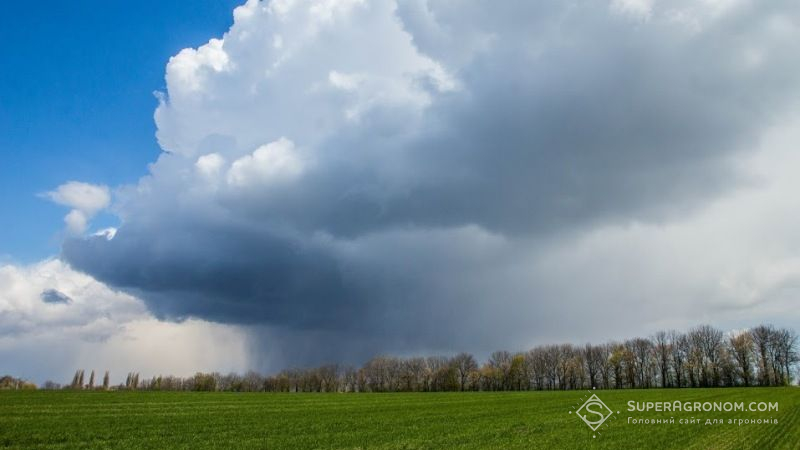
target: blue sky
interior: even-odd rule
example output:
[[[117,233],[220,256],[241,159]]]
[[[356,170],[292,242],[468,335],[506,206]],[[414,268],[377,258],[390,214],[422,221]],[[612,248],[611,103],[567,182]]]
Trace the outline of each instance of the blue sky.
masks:
[[[201,0],[189,2],[136,1],[114,1],[49,2],[47,6],[37,2],[4,2],[0,16],[0,36],[5,43],[0,51],[3,68],[0,72],[0,248],[0,260],[31,262],[59,252],[63,208],[37,196],[69,180],[75,179],[114,186],[135,181],[146,172],[148,163],[153,162],[160,151],[154,137],[153,112],[158,103],[151,92],[165,89],[164,71],[168,58],[183,48],[201,45],[211,37],[223,35],[232,22],[232,9],[241,2],[236,0]],[[94,221],[96,227],[113,223],[114,218],[105,213]]]

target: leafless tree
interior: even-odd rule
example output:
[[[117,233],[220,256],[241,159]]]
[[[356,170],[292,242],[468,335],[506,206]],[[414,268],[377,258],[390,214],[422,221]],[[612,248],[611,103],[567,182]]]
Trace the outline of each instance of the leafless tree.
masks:
[[[455,369],[459,378],[460,391],[466,390],[468,378],[471,372],[477,370],[478,365],[473,356],[467,353],[459,353],[451,359],[451,363]]]
[[[606,355],[604,345],[597,346],[587,343],[583,350],[583,359],[585,363],[586,374],[589,381],[589,387],[596,388],[604,367],[607,363],[605,360]]]
[[[776,373],[780,374],[778,384],[786,385],[790,385],[792,381],[791,367],[799,362],[800,358],[797,351],[798,341],[798,337],[794,331],[787,329],[777,329],[773,332],[771,341],[774,348],[772,353],[774,362],[773,366]]]
[[[625,346],[628,351],[629,355],[627,363],[633,367],[629,368],[635,378],[635,385],[641,388],[650,387],[650,380],[648,375],[652,362],[652,344],[649,340],[641,338],[636,338],[625,342]]]
[[[751,330],[751,334],[758,356],[759,365],[758,366],[758,373],[759,383],[764,386],[768,386],[773,384],[774,378],[772,371],[772,366],[770,362],[771,351],[770,351],[772,336],[774,329],[771,325],[759,325]]]
[[[654,349],[661,382],[661,387],[666,389],[670,384],[670,367],[672,350],[669,335],[666,331],[657,331],[652,339],[654,345]]]
[[[611,363],[611,357],[613,349],[613,344],[608,343],[598,346],[599,352],[598,358],[599,364],[599,369],[602,380],[603,388],[606,389],[610,389],[612,380],[613,371],[613,367]]]
[[[729,341],[732,355],[738,370],[738,375],[741,379],[744,386],[750,386],[753,382],[753,370],[754,348],[754,343],[752,335],[749,331],[745,331],[734,334],[730,336]]]
[[[408,359],[404,363],[404,370],[403,383],[408,391],[423,391],[428,389],[428,384],[430,381],[430,375],[427,363],[425,358],[417,357]]]
[[[686,335],[673,330],[669,332],[669,336],[671,355],[671,362],[675,379],[675,383],[676,387],[683,387],[685,383],[685,377],[686,363],[690,353],[690,343]]]

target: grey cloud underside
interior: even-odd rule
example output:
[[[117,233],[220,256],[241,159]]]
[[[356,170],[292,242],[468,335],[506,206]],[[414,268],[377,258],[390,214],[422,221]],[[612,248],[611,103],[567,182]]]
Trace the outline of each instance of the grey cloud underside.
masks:
[[[425,254],[434,246],[433,241],[453,239],[439,237],[392,236],[348,247],[325,240],[306,242],[276,233],[199,227],[187,224],[171,227],[158,233],[148,230],[146,238],[128,230],[109,241],[102,237],[64,242],[63,256],[74,266],[112,285],[126,289],[146,299],[151,310],[161,318],[177,319],[192,316],[243,324],[265,323],[300,329],[363,334],[404,334],[426,340],[413,329],[418,325],[444,325],[459,306],[461,312],[469,310],[466,304],[460,307],[451,294],[432,298],[418,283],[424,278],[429,283],[453,284],[457,276],[480,269],[473,254],[452,247],[469,245],[469,235],[439,246],[449,252],[436,255]],[[187,241],[204,244],[187,247]]]
[[[568,7],[561,2],[480,4],[457,9],[445,2],[403,4],[396,13],[420,51],[452,68],[461,88],[452,92],[434,93],[417,126],[409,130],[403,111],[377,105],[357,125],[345,126],[319,143],[316,164],[291,183],[264,191],[226,191],[211,199],[220,208],[209,211],[181,207],[181,186],[134,199],[116,236],[68,240],[62,249],[65,261],[105,282],[141,296],[155,314],[170,318],[196,317],[232,323],[264,324],[323,338],[298,339],[314,360],[346,342],[362,342],[362,351],[500,345],[514,338],[506,325],[544,326],[556,310],[544,304],[559,294],[537,289],[535,276],[514,278],[502,274],[534,258],[538,247],[569,233],[631,220],[666,221],[680,217],[744,181],[732,163],[733,158],[754,148],[765,128],[784,112],[797,92],[797,68],[791,43],[763,37],[765,25],[776,12],[798,18],[797,7],[790,3],[751,6],[712,23],[695,33],[657,21],[648,23],[613,14],[599,1]],[[754,41],[766,49],[757,68],[740,68],[742,44]],[[457,47],[480,38],[488,35],[486,47],[470,52]],[[211,136],[216,146],[236,142],[235,136]],[[474,243],[474,239],[497,239],[499,243]]]
[[[68,304],[72,302],[71,298],[57,290],[53,289],[47,289],[40,293],[41,300],[45,303],[52,304]]]
[[[170,228],[158,231],[149,229],[138,231],[127,228],[110,241],[100,237],[64,242],[63,255],[73,265],[113,285],[129,289],[147,299],[153,312],[162,317],[177,319],[193,316],[214,318],[221,321],[244,323],[276,322],[296,326],[311,326],[324,327],[328,317],[334,322],[353,312],[347,299],[354,298],[352,290],[346,286],[336,264],[324,250],[300,241],[268,232],[257,232],[231,228],[212,228],[190,223],[173,224]]]

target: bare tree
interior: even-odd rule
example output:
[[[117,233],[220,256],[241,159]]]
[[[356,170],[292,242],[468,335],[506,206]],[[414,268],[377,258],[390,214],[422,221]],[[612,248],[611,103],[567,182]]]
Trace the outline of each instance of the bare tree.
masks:
[[[797,350],[798,344],[798,337],[794,331],[786,329],[778,329],[773,332],[772,342],[774,347],[774,356],[775,364],[773,365],[780,374],[781,384],[790,385],[792,381],[791,367],[800,361]]]
[[[625,342],[630,355],[628,362],[632,367],[632,372],[636,379],[635,383],[639,388],[651,387],[651,381],[648,376],[652,361],[652,344],[649,340],[641,338],[637,338]]]
[[[624,387],[625,375],[625,363],[627,355],[627,350],[624,345],[616,343],[610,345],[612,349],[609,361],[613,372],[614,382],[614,388],[620,389]]]
[[[689,333],[690,340],[695,350],[694,354],[695,358],[693,362],[699,366],[700,384],[703,386],[718,386],[720,383],[720,355],[722,347],[722,332],[708,325],[703,325],[693,328]]]
[[[467,385],[468,378],[470,373],[478,369],[478,365],[473,356],[467,353],[459,353],[451,359],[451,363],[455,369],[459,378],[460,390],[464,391]]]
[[[683,387],[686,378],[684,377],[686,362],[690,353],[690,344],[686,335],[673,330],[669,334],[671,357],[671,361],[675,378],[675,383],[676,387]]]
[[[598,358],[599,364],[599,369],[604,389],[611,389],[612,372],[613,368],[611,362],[611,357],[613,349],[613,344],[608,343],[598,346],[599,352]]]
[[[358,371],[354,368],[348,365],[342,372],[342,380],[341,387],[344,392],[359,392],[358,375]]]
[[[545,347],[543,351],[544,355],[544,365],[549,387],[549,389],[553,390],[557,388],[560,381],[558,377],[559,372],[558,369],[561,358],[561,348],[556,345],[550,345]]]
[[[585,364],[586,373],[588,377],[590,387],[595,388],[601,365],[601,351],[600,347],[595,346],[589,343],[587,343],[583,349],[583,360]]]
[[[529,379],[532,388],[539,390],[548,388],[545,380],[547,379],[546,360],[545,349],[538,347],[528,351],[525,357],[527,362],[526,363],[529,368]]]
[[[335,364],[330,364],[322,366],[318,370],[319,377],[321,384],[321,392],[336,392],[339,388],[339,383],[338,379],[339,373],[339,366]]]
[[[732,356],[737,366],[739,376],[745,386],[750,386],[753,381],[753,370],[754,344],[752,334],[748,331],[733,334],[729,339]]]
[[[524,354],[518,353],[512,356],[508,377],[509,377],[508,383],[511,390],[520,390],[527,389],[527,380],[528,376],[525,361]]]
[[[759,383],[763,386],[769,386],[773,384],[774,379],[772,368],[770,361],[772,336],[775,329],[770,325],[760,325],[752,329],[750,333],[755,347],[758,354],[758,359],[759,363],[758,372]]]
[[[487,365],[492,369],[493,376],[496,378],[495,383],[500,390],[505,390],[509,388],[510,382],[510,376],[512,357],[508,351],[496,351],[491,354]]]
[[[255,392],[263,390],[264,386],[264,381],[263,377],[256,372],[251,370],[252,371],[248,371],[242,379],[242,390],[249,392]]]
[[[666,389],[670,384],[670,361],[672,352],[670,339],[668,333],[665,331],[658,331],[652,338],[654,345],[654,350],[656,354],[656,362],[660,373],[661,387]]]
[[[430,380],[430,375],[427,363],[425,358],[415,357],[405,361],[404,366],[404,378],[403,382],[407,390],[412,391],[423,391],[429,388],[428,384]]]

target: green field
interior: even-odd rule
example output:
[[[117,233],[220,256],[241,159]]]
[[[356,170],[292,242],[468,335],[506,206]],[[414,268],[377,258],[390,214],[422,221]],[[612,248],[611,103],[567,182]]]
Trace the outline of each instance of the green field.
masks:
[[[0,448],[159,448],[182,449],[263,448],[526,448],[541,449],[576,448],[618,449],[628,448],[767,449],[800,449],[800,388],[739,388],[733,389],[639,390],[595,391],[604,402],[621,414],[608,420],[597,437],[578,417],[567,412],[590,394],[586,391],[491,393],[337,394],[193,393],[124,392],[0,392]],[[627,401],[736,401],[779,402],[779,412],[627,413]],[[649,419],[674,417],[676,424],[628,424],[628,416]],[[727,419],[760,419],[777,419],[779,424],[727,425]],[[701,420],[699,424],[680,425],[678,420],[693,417]],[[706,418],[726,420],[723,425],[705,425]]]

